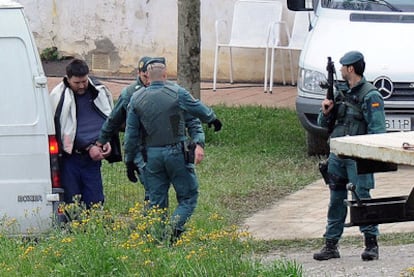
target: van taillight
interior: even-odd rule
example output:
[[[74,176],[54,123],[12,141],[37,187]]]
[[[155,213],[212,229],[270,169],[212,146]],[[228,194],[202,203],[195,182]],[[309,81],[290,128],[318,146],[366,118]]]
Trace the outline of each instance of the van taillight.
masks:
[[[50,162],[51,172],[52,188],[61,188],[59,167],[58,158],[59,148],[58,143],[55,136],[51,135],[49,137],[49,146]]]

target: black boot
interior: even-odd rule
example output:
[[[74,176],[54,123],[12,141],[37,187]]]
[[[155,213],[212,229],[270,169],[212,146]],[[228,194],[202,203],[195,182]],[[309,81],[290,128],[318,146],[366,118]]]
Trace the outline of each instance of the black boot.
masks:
[[[379,256],[379,250],[376,236],[365,236],[365,249],[361,255],[362,260],[365,261],[377,260]]]
[[[332,239],[326,239],[325,244],[325,245],[320,252],[316,253],[314,253],[313,258],[316,260],[328,260],[334,258],[340,258],[340,255],[338,250],[337,245],[338,240]]]

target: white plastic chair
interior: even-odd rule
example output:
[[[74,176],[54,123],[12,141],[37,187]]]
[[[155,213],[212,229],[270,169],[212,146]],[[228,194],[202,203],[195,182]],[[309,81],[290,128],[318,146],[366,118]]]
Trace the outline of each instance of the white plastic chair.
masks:
[[[295,15],[292,31],[290,35],[289,29],[286,22],[282,22],[278,23],[284,27],[280,27],[281,31],[284,32],[287,39],[287,45],[280,45],[274,44],[271,46],[271,64],[270,75],[269,82],[270,80],[269,89],[270,93],[272,92],[273,84],[275,50],[288,50],[288,54],[290,66],[290,70],[292,85],[295,85],[294,77],[293,73],[292,54],[292,50],[302,50],[309,30],[310,22],[310,14],[307,12],[296,12]],[[280,53],[282,69],[282,76],[283,84],[286,85],[285,76],[285,69],[284,58],[283,53]]]
[[[264,90],[267,90],[268,54],[270,41],[275,45],[279,44],[279,31],[272,28],[279,28],[280,24],[274,24],[281,21],[283,6],[281,2],[273,0],[266,1],[262,0],[240,0],[235,3],[231,28],[230,37],[227,42],[222,42],[223,33],[220,28],[223,23],[227,24],[226,20],[219,20],[215,21],[216,37],[215,58],[214,62],[213,85],[213,92],[216,88],[218,61],[220,48],[225,47],[229,48],[230,60],[230,83],[233,83],[233,69],[232,48],[250,48],[265,49],[265,71]]]

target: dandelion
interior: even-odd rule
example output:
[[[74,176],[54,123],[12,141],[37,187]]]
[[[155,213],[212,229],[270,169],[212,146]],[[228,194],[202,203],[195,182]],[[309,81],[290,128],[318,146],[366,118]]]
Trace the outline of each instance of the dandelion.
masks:
[[[75,220],[71,222],[71,227],[75,229],[80,227],[80,225],[79,221],[78,221]]]
[[[187,256],[186,254],[186,259],[189,260],[196,254],[196,251],[195,250],[191,250]]]
[[[152,266],[153,264],[154,263],[150,260],[145,260],[144,262],[144,266]]]
[[[145,244],[146,243],[142,240],[138,242],[138,243],[136,244],[140,246]]]
[[[126,261],[128,258],[128,256],[125,256],[125,255],[118,258],[122,261]]]
[[[243,232],[239,232],[238,235],[239,238],[249,238],[251,237],[251,233],[250,233],[246,231],[241,231]]]
[[[8,228],[14,226],[16,223],[17,225],[17,219],[15,218],[7,218],[7,220],[3,223],[6,228]]]
[[[184,242],[181,238],[177,240],[174,244],[176,246],[180,246],[184,244]]]
[[[135,232],[134,232],[130,235],[130,239],[133,241],[140,239],[140,234]]]
[[[212,220],[223,220],[224,218],[225,217],[221,216],[217,213],[214,213],[210,215],[209,219]]]
[[[73,240],[73,238],[67,237],[69,238],[64,238],[60,241],[63,243],[71,243]]]
[[[405,277],[414,276],[414,267],[410,267],[406,269],[405,268],[404,272],[401,272],[400,275],[401,277]]]
[[[131,247],[130,243],[128,242],[124,242],[126,243],[121,244],[121,247],[125,249],[130,249]]]
[[[45,255],[49,254],[50,250],[51,252],[51,247],[48,247],[46,248],[41,251],[43,255]]]
[[[28,246],[25,251],[23,255],[23,256],[27,256],[28,254],[34,250],[34,246]]]

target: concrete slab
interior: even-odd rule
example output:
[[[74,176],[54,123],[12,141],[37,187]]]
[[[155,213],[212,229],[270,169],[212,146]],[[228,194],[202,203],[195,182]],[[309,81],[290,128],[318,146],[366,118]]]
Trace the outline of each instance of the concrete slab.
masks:
[[[330,143],[331,151],[337,154],[341,154],[359,158],[370,159],[414,166],[414,147],[412,146],[414,142],[414,131],[410,131],[406,132],[393,132],[381,134],[376,134],[353,136],[340,137],[332,139]],[[403,147],[403,143],[408,143],[408,150]]]

